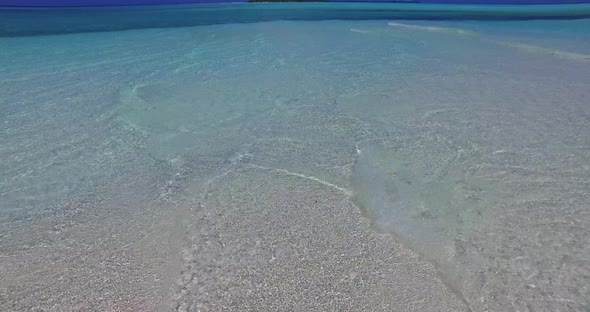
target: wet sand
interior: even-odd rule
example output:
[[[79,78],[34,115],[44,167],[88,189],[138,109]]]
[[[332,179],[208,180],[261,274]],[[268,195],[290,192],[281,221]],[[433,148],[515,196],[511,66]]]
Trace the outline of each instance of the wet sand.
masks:
[[[442,283],[431,265],[395,241],[391,235],[376,233],[343,191],[311,179],[281,171],[246,165],[216,179],[207,187],[202,201],[192,205],[191,245],[183,252],[186,261],[175,309],[182,311],[210,311],[233,310],[256,311],[324,311],[328,310],[381,311],[402,309],[408,311],[467,311],[464,303]]]

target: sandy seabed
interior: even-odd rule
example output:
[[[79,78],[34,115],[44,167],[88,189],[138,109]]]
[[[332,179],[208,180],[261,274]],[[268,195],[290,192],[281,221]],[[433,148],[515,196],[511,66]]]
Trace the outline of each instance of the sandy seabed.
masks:
[[[446,311],[585,311],[590,305],[590,206],[590,88],[589,49],[581,35],[535,30],[543,24],[498,24],[378,21],[330,21],[322,22],[276,22],[0,39],[0,122],[0,198],[0,310],[7,311]],[[587,21],[551,21],[552,25],[587,27]]]

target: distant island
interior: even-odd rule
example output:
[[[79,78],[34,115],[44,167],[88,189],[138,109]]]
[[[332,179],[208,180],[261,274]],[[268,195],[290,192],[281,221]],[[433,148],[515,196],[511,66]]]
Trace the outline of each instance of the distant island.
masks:
[[[325,0],[248,0],[248,2],[322,2]]]

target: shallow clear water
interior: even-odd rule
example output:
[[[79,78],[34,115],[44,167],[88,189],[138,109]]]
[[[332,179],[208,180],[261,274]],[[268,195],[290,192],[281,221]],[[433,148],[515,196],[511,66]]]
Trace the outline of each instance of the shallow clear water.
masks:
[[[386,266],[425,261],[462,307],[431,304],[435,296],[396,302],[396,309],[498,311],[586,311],[590,306],[590,165],[590,19],[518,21],[437,21],[381,20],[280,21],[5,38],[0,38],[0,160],[0,306],[2,310],[170,310],[223,310],[223,296],[234,296],[233,307],[271,308],[272,296],[258,302],[236,290],[257,289],[244,274],[272,266],[261,262],[267,250],[272,260],[303,252],[321,237],[329,244],[321,247],[329,258],[356,218],[344,217],[349,223],[318,222],[331,219],[328,208],[345,211],[350,203],[370,221],[374,232],[388,233],[412,254],[387,261],[375,256],[391,247],[377,244],[361,259],[367,268],[380,260]],[[360,295],[371,304],[379,300],[363,293],[363,288],[394,298],[391,286],[358,286]],[[292,271],[279,271],[284,265],[257,275],[288,279]],[[299,285],[277,291],[284,300]],[[315,307],[347,309],[353,307],[322,305],[316,298]],[[339,289],[328,279],[313,282]],[[355,249],[353,244],[342,249],[342,256]],[[302,278],[311,264],[299,267]],[[323,269],[309,276],[325,276]]]

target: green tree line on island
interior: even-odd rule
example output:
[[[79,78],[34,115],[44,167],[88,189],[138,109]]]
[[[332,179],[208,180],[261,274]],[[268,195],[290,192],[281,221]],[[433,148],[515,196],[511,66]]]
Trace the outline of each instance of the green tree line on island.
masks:
[[[248,2],[322,2],[325,0],[248,0]]]

